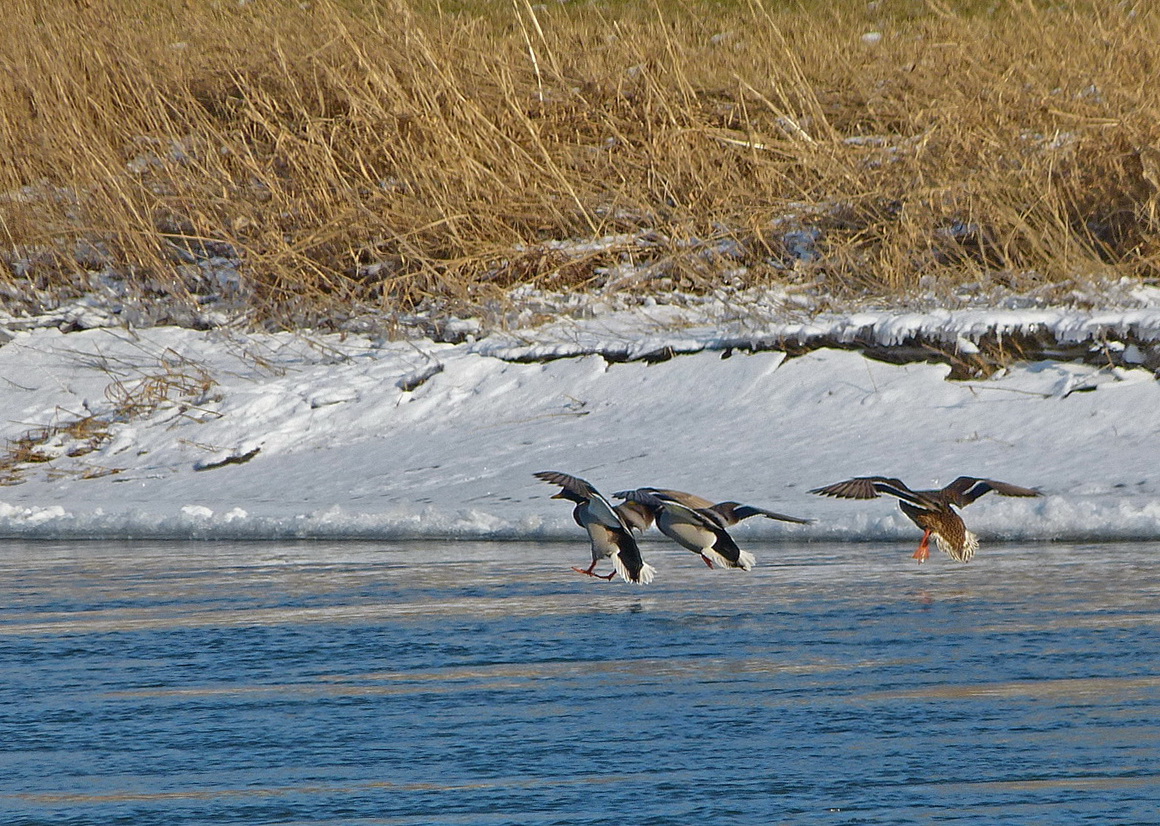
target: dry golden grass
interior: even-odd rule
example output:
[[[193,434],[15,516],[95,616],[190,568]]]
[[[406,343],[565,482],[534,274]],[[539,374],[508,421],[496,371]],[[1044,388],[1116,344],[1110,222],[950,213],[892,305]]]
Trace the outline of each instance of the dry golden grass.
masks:
[[[256,320],[291,326],[340,319],[357,307],[376,307],[388,318],[426,301],[459,309],[499,298],[516,283],[569,291],[606,286],[606,268],[629,261],[653,264],[618,289],[645,291],[794,283],[835,295],[902,299],[918,290],[1067,288],[1079,278],[1157,276],[1160,178],[1160,14],[1152,3],[1093,0],[1089,3],[884,0],[876,3],[684,2],[458,3],[351,0],[193,2],[178,0],[8,0],[0,11],[0,248],[0,287],[10,308],[33,308],[87,290],[95,272],[115,273],[133,296],[164,295],[193,303],[213,289],[193,264],[215,255],[241,258],[244,296]],[[644,238],[578,254],[547,242],[615,234]],[[785,233],[799,227],[815,231],[814,260],[795,260]]]

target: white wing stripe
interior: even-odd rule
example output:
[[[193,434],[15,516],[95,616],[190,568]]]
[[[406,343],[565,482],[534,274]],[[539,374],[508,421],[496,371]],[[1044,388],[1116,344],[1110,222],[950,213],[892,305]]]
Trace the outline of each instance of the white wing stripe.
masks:
[[[899,488],[886,482],[876,481],[873,484],[874,490],[881,494],[890,495],[917,505],[925,506],[925,503],[912,492],[906,489]]]

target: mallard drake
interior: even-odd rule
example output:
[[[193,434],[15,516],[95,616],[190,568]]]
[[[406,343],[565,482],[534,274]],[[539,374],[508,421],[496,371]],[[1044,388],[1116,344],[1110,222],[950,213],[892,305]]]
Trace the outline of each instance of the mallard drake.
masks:
[[[885,495],[898,497],[901,510],[925,533],[913,557],[921,563],[929,559],[929,540],[933,534],[939,548],[953,559],[964,563],[970,561],[978,547],[978,538],[966,528],[965,524],[954,508],[963,508],[990,491],[1006,496],[1021,497],[1041,496],[1040,491],[994,480],[960,476],[944,488],[936,490],[913,491],[898,479],[882,477],[859,477],[809,491],[814,494],[851,499],[870,499]]]
[[[652,581],[656,571],[652,566],[644,562],[632,532],[633,527],[642,531],[648,524],[647,512],[640,506],[628,503],[615,507],[587,481],[562,472],[546,471],[534,473],[535,477],[549,483],[561,486],[562,490],[550,498],[574,501],[573,519],[589,534],[592,550],[592,564],[587,568],[572,567],[578,573],[609,580],[618,572],[626,582],[646,584]],[[607,575],[595,574],[596,564],[605,557],[611,557],[615,571]]]
[[[661,531],[682,546],[700,555],[708,567],[713,568],[715,564],[750,571],[755,563],[755,558],[751,552],[740,550],[726,528],[752,516],[760,515],[773,519],[804,524],[812,520],[789,516],[731,501],[715,503],[696,495],[674,490],[647,487],[629,491],[616,492],[613,496],[627,500],[625,504],[636,504],[644,506]]]

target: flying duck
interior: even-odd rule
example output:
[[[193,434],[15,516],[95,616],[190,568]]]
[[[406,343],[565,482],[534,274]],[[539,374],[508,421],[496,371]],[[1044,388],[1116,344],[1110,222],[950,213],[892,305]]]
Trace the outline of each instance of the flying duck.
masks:
[[[699,496],[675,490],[646,487],[630,491],[617,492],[613,496],[627,500],[624,504],[636,504],[644,506],[661,531],[682,546],[700,555],[708,567],[713,568],[714,564],[750,571],[756,562],[752,553],[740,550],[726,528],[752,516],[761,515],[774,519],[804,524],[812,520],[788,516],[763,509],[730,501],[715,504]]]
[[[936,490],[913,491],[898,479],[882,477],[860,477],[808,491],[815,494],[848,499],[870,499],[885,495],[898,497],[901,510],[925,533],[913,556],[920,564],[929,558],[929,540],[933,534],[939,548],[953,559],[964,563],[970,561],[978,547],[978,538],[968,529],[954,507],[963,508],[990,491],[1006,496],[1021,497],[1041,496],[1040,491],[994,480],[960,476],[944,488]]]
[[[562,490],[550,498],[574,502],[573,518],[590,536],[592,551],[592,563],[587,569],[572,567],[578,573],[609,580],[618,572],[626,582],[649,584],[655,575],[655,569],[643,561],[639,548],[632,534],[632,529],[643,530],[651,520],[644,508],[631,502],[614,506],[587,481],[562,472],[544,471],[535,473],[535,477],[549,483],[561,486]],[[597,562],[610,556],[615,569],[613,573],[602,575],[594,573]]]

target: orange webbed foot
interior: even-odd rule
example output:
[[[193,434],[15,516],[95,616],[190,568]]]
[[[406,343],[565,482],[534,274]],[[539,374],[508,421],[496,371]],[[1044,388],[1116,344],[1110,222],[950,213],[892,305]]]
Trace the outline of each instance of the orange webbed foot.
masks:
[[[587,569],[583,569],[573,566],[571,570],[592,577],[609,581],[615,576],[615,571],[606,575],[602,575],[594,573],[595,563]]]
[[[915,559],[921,564],[929,558],[929,541],[932,531],[926,530],[920,544],[912,556]]]

